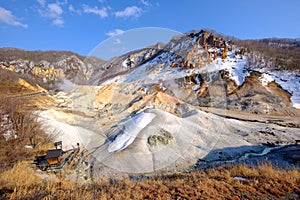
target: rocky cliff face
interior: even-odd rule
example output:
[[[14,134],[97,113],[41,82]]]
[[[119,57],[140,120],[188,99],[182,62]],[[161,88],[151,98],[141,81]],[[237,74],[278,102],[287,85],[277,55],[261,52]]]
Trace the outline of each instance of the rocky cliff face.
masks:
[[[144,98],[139,98],[136,96],[141,90],[147,95],[159,92],[170,96],[178,101],[184,102],[190,105],[204,107],[212,107],[249,112],[254,113],[267,114],[272,111],[292,106],[297,107],[298,103],[299,89],[287,87],[288,84],[293,85],[299,85],[299,76],[283,72],[272,71],[271,63],[260,59],[259,55],[250,54],[247,49],[235,45],[233,41],[228,41],[207,31],[202,30],[200,31],[192,31],[185,34],[176,36],[160,49],[158,48],[151,48],[133,52],[111,60],[104,65],[105,71],[95,71],[90,82],[101,86],[108,85],[114,82],[121,84],[134,85],[132,95],[138,99],[134,104],[140,101],[144,101]],[[285,82],[279,77],[283,74],[293,77],[293,81],[289,83]],[[162,104],[152,104],[156,101],[148,101],[150,106],[157,106]],[[176,105],[182,104],[176,104],[171,112],[175,113]],[[119,93],[123,91],[112,91]]]
[[[133,70],[137,67],[151,59],[156,53],[160,51],[163,45],[159,43],[155,45],[150,47],[139,50],[133,51],[118,57],[113,58],[105,63],[95,70],[93,72],[88,82],[92,85],[98,85],[110,79],[120,75],[128,73]]]
[[[41,80],[45,83],[52,83],[64,78],[68,79],[74,82],[80,83],[84,83],[88,79],[89,79],[94,69],[104,62],[104,61],[97,58],[87,58],[71,52],[65,51],[26,51],[18,49],[8,48],[2,48],[0,51],[0,68],[14,72],[23,75],[29,76],[36,79]]]

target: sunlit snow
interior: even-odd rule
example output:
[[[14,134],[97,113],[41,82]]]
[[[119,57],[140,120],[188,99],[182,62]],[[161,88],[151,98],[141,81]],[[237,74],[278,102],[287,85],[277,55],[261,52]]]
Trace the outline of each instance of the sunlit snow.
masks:
[[[267,85],[267,83],[273,81],[273,80],[280,85],[283,89],[287,91],[292,95],[291,98],[292,106],[298,109],[300,109],[300,76],[293,72],[285,71],[270,71],[270,70],[266,68],[262,68],[258,70],[259,72],[263,73],[261,79],[263,85]]]
[[[118,135],[116,137],[112,143],[108,146],[108,152],[118,152],[124,149],[134,142],[137,136],[141,131],[143,129],[154,119],[156,115],[152,113],[147,113],[143,112],[135,116],[126,122],[125,122],[124,126],[124,130]]]
[[[247,58],[248,57],[244,56],[240,58],[236,58],[233,51],[232,51],[227,54],[227,58],[223,60],[220,57],[216,59],[213,63],[214,66],[215,64],[215,70],[217,71],[224,70],[229,72],[228,78],[235,81],[238,86],[242,85],[244,83],[245,79],[245,77],[249,76],[249,72],[246,70]]]
[[[274,79],[271,75],[264,73],[263,73],[259,79],[265,87],[266,86],[267,86],[269,82],[275,81],[274,80]]]

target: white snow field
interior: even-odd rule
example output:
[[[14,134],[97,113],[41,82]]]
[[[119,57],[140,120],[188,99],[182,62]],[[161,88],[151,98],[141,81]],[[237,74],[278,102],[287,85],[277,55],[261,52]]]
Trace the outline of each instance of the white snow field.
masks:
[[[152,113],[146,113],[142,112],[126,122],[124,125],[124,130],[118,135],[116,137],[112,143],[108,146],[108,152],[118,152],[124,149],[130,145],[135,139],[141,131],[143,129],[153,120],[156,115]]]

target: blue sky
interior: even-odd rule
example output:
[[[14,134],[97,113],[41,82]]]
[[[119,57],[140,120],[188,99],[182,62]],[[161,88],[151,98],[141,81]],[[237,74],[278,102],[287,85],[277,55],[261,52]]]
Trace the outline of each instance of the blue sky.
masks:
[[[86,55],[101,42],[112,36],[121,34],[125,31],[137,28],[148,27],[159,27],[169,29],[180,32],[185,32],[196,29],[206,28],[213,29],[222,33],[243,39],[250,38],[254,39],[268,37],[283,37],[300,38],[300,0],[215,0],[211,1],[193,0],[91,0],[87,1],[75,0],[0,0],[0,47],[14,47],[29,50],[70,50],[83,55]]]

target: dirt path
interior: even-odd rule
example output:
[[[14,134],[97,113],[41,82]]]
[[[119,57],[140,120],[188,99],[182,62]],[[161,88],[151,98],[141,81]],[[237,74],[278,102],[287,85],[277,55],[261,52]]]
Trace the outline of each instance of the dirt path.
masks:
[[[285,108],[276,112],[273,112],[268,115],[255,114],[251,113],[247,113],[243,111],[236,111],[220,109],[216,108],[206,107],[201,107],[200,110],[211,113],[227,118],[237,119],[239,120],[255,122],[270,123],[276,124],[278,125],[296,128],[300,128],[300,111],[299,109],[289,108]]]

